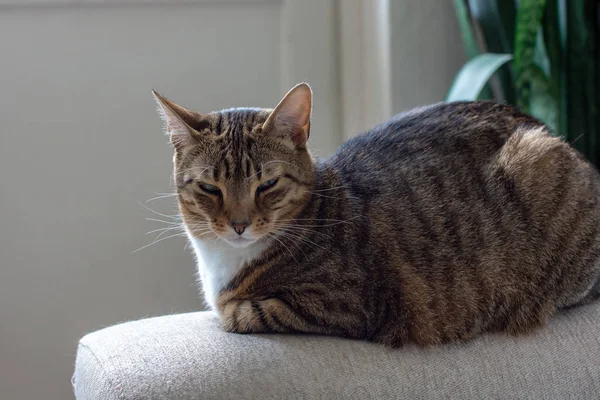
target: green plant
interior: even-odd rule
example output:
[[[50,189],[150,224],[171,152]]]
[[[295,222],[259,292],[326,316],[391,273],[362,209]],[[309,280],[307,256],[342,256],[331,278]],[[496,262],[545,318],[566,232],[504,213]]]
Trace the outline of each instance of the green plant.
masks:
[[[446,101],[489,99],[515,104],[523,111],[531,114],[547,124],[555,134],[563,137],[595,164],[600,163],[600,115],[597,108],[600,103],[600,79],[599,22],[600,2],[596,0],[453,0],[468,61],[459,72],[447,96]]]

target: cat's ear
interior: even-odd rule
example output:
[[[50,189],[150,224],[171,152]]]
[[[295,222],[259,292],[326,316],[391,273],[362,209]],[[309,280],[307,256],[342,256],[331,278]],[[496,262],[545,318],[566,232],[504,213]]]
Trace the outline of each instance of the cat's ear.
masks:
[[[280,136],[286,141],[290,141],[297,148],[304,148],[309,137],[310,133],[310,121],[312,105],[312,91],[309,85],[305,83],[300,83],[290,90],[279,103],[263,125],[263,132]]]
[[[162,96],[154,90],[151,90],[158,105],[158,111],[166,126],[166,132],[170,137],[171,142],[176,149],[191,144],[200,139],[200,133],[193,127],[196,127],[207,124],[203,115],[199,113],[188,110],[178,105]]]

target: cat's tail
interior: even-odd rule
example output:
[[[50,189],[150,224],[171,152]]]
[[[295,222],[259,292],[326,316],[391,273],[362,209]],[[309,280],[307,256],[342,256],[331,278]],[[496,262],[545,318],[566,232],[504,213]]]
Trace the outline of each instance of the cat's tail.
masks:
[[[584,304],[588,304],[592,302],[596,301],[600,299],[600,276],[599,276],[596,282],[584,300],[584,301],[589,300]]]
[[[588,292],[583,299],[576,303],[563,308],[564,309],[570,309],[574,307],[584,306],[600,300],[600,275],[596,281],[596,282]]]

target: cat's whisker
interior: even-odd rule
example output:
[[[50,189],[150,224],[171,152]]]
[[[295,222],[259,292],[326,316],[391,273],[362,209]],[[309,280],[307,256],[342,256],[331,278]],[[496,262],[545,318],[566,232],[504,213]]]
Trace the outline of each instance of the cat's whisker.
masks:
[[[174,226],[172,227],[160,228],[152,230],[146,233],[145,235],[149,235],[153,233],[160,232],[162,232],[177,229],[183,229],[183,227],[181,226]]]
[[[212,231],[212,229],[207,227],[189,227],[188,230],[192,233],[199,233],[208,232]]]
[[[208,224],[200,223],[196,223],[194,224],[189,224],[185,225],[191,230],[196,229],[203,229],[207,228],[211,229],[211,226]]]
[[[211,229],[211,226],[206,224],[197,223],[193,224],[183,224],[182,222],[181,226],[183,227],[187,227],[188,230],[192,231],[198,229],[202,230],[203,229]]]
[[[568,144],[573,145],[574,144],[584,136],[583,132],[582,134],[581,134],[575,138]]]
[[[162,217],[172,219],[179,220],[182,218],[178,215],[167,215],[156,211],[150,208],[142,203],[137,203],[147,210],[157,215],[162,216]]]
[[[263,167],[270,164],[275,163],[282,163],[291,166],[295,168],[297,168],[298,167],[289,162],[281,160],[271,160],[266,163],[262,164],[263,166]]]
[[[161,237],[169,232],[174,231],[172,230],[178,229],[177,227],[173,227],[168,230],[166,230],[162,232],[158,235],[157,236],[154,240],[157,240],[161,238]],[[186,232],[182,230],[181,234]]]
[[[155,222],[160,222],[165,224],[172,225],[180,226],[182,222],[166,221],[154,218],[145,218],[145,220]]]
[[[331,220],[333,221],[337,221],[331,223],[312,225],[308,225],[301,223],[300,224],[294,226],[302,227],[307,228],[312,228],[327,227],[334,226],[347,223],[350,223],[352,219],[360,218],[360,216],[356,216],[348,220],[343,221],[341,220]],[[302,221],[300,220],[279,220],[274,224],[277,224],[281,222],[290,222]],[[326,219],[322,219],[321,221],[327,221]],[[293,226],[295,225],[285,225],[288,226]],[[316,220],[314,221],[318,221],[320,220]]]
[[[308,193],[314,196],[317,196],[321,198],[332,199],[348,199],[359,200],[359,198],[350,195],[346,193],[340,193],[339,192],[340,196],[334,195],[336,196],[331,196],[325,195],[318,193],[317,194],[318,190],[316,191],[306,190],[308,191],[301,191],[301,193]],[[331,189],[326,189],[322,191],[330,190]]]
[[[280,243],[289,253],[290,255],[295,261],[298,265],[300,265],[298,261],[289,248],[277,237],[273,234],[268,235],[273,239]]]
[[[179,195],[178,193],[171,193],[169,194],[157,194],[159,195],[155,197],[147,200],[144,202],[146,203],[161,199],[175,197]]]
[[[172,235],[161,238],[157,240],[155,240],[151,243],[141,247],[133,251],[132,250],[132,254],[138,252],[155,244],[170,238],[177,237],[185,236],[185,233],[178,233]]]
[[[315,219],[309,218],[293,218],[284,220],[282,219],[277,220],[279,221],[325,221],[344,222],[348,222],[361,217],[359,216],[355,216],[345,220],[326,218],[313,218]],[[284,214],[287,215],[289,214]]]
[[[332,239],[331,236],[313,229],[290,225],[279,225],[275,224],[272,226],[276,229],[287,230],[295,231],[301,233],[308,234],[312,234],[319,235]]]
[[[279,229],[283,229],[297,232],[302,233],[307,233],[319,235],[327,237],[331,237],[330,236],[324,233],[314,229],[307,228],[294,226],[278,225],[274,225],[274,228]]]
[[[193,230],[192,232],[193,234],[198,236],[202,236],[208,233],[213,233],[211,229],[206,229],[204,230]]]
[[[322,189],[313,190],[310,192],[319,192],[335,190],[342,189],[348,189],[348,187],[344,185],[339,186],[330,188]]]
[[[254,174],[250,175],[247,179],[248,180],[250,180],[259,174],[261,174],[263,170],[264,166],[265,165],[261,164],[261,169],[259,170]]]
[[[189,227],[202,226],[210,226],[210,223],[203,221],[199,221],[195,222],[185,224]]]
[[[171,231],[178,229],[187,234],[184,228],[184,224],[179,224],[176,226],[156,229],[147,233],[150,234],[156,232],[163,231],[154,239],[157,240],[165,234]],[[212,228],[205,226],[198,226],[192,225],[187,228],[197,235],[203,235],[212,231]]]
[[[304,252],[308,250],[313,251],[311,250],[316,250],[316,247],[311,243],[302,240],[292,235],[286,233],[284,234],[280,234],[279,238],[285,240],[297,250],[300,252]]]
[[[302,191],[302,193],[309,193],[312,195],[317,196],[322,198],[335,199],[340,199],[344,198],[342,197],[329,196],[316,193],[309,191]],[[347,196],[343,197],[346,198],[350,198]]]
[[[153,194],[158,196],[163,195],[174,195],[178,193],[175,192],[152,192]]]
[[[334,223],[330,224],[314,225],[308,225],[302,224],[297,226],[300,226],[306,228],[317,228],[328,227],[342,224],[340,223]],[[286,227],[293,226],[295,225],[283,224],[285,225],[281,225],[281,227]]]
[[[305,237],[297,234],[295,234],[292,232],[285,232],[288,234],[292,235],[296,240],[300,240],[309,245],[312,245],[317,247],[327,252],[332,253],[331,250],[328,249]]]
[[[280,219],[276,221],[279,222],[298,222],[307,221],[311,222],[318,221],[322,221],[340,223],[345,223],[351,220],[346,220],[326,219],[290,219],[282,220],[284,219]]]
[[[283,231],[279,232],[283,235],[287,235],[293,239],[298,240],[300,240],[307,244],[316,246],[328,252],[332,252],[330,250],[323,247],[303,236],[295,233],[283,230]]]

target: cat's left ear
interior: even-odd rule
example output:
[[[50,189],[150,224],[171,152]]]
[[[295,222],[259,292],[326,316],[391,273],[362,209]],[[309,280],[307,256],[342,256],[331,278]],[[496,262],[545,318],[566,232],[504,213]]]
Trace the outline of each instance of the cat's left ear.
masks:
[[[285,141],[289,141],[297,148],[304,148],[309,137],[310,133],[310,121],[312,105],[312,91],[310,87],[307,83],[300,83],[290,90],[279,103],[263,125],[263,132],[279,136]]]

